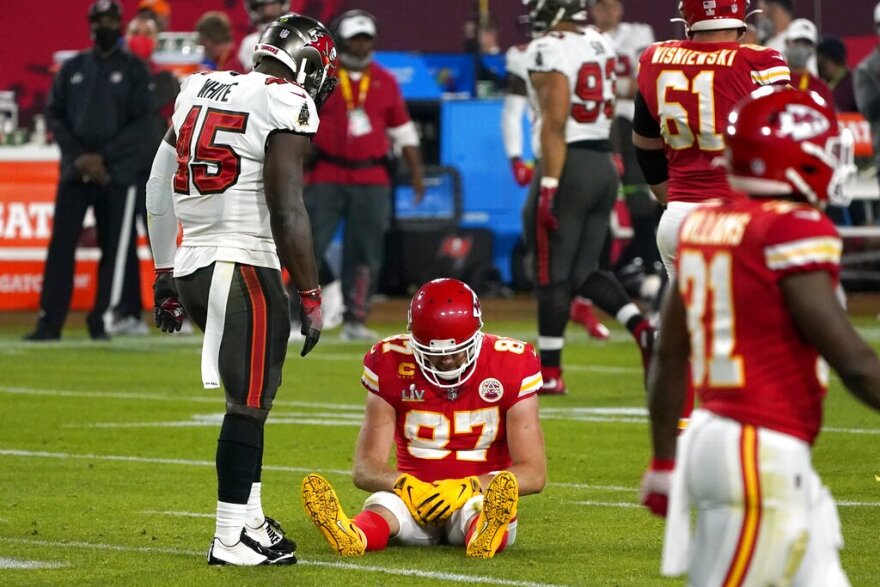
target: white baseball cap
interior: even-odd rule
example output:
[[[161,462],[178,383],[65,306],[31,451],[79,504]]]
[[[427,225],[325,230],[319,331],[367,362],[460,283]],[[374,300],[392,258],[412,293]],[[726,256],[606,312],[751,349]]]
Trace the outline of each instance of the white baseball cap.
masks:
[[[785,32],[785,41],[804,40],[808,41],[815,45],[818,43],[818,35],[816,26],[810,20],[800,18],[792,20]]]
[[[340,21],[338,29],[339,37],[344,41],[360,34],[364,34],[372,37],[376,37],[376,25],[372,18],[364,14],[355,14],[344,18]]]

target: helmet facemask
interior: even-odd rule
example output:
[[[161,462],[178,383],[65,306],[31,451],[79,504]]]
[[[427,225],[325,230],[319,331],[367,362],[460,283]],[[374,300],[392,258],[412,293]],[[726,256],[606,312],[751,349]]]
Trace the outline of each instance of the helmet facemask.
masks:
[[[475,371],[474,367],[480,353],[483,334],[478,329],[469,339],[457,345],[454,339],[440,340],[432,340],[427,344],[423,344],[411,336],[412,350],[418,366],[428,381],[441,388],[446,389],[457,387],[468,381]],[[452,356],[461,353],[465,354],[464,360],[460,366],[449,370],[438,369],[430,359]]]

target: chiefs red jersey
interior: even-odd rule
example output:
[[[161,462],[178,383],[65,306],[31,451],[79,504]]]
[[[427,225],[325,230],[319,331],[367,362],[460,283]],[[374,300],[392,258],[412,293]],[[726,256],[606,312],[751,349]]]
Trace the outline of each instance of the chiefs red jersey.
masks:
[[[825,215],[810,206],[790,202],[742,199],[727,205],[699,207],[686,218],[679,234],[678,285],[686,305],[691,344],[691,378],[703,407],[725,417],[789,434],[812,443],[821,425],[823,399],[826,392],[828,367],[817,351],[800,336],[788,311],[779,283],[782,278],[799,272],[827,271],[837,285],[842,244],[834,225]]]
[[[730,42],[665,41],[651,45],[641,56],[638,77],[639,90],[651,115],[659,126],[669,167],[668,201],[700,202],[712,197],[733,200],[735,196],[727,181],[726,172],[716,161],[724,152],[723,132],[730,111],[739,100],[760,86],[790,83],[789,70],[782,55],[773,49]]]
[[[390,337],[374,345],[365,356],[362,383],[371,392],[379,396],[395,409],[397,418],[395,434],[397,469],[428,482],[450,478],[459,478],[502,470],[510,466],[511,460],[507,444],[506,413],[515,404],[536,394],[542,384],[539,360],[532,346],[519,340],[486,334],[472,376],[459,388],[452,393],[434,386],[422,375],[413,357],[408,334]]]

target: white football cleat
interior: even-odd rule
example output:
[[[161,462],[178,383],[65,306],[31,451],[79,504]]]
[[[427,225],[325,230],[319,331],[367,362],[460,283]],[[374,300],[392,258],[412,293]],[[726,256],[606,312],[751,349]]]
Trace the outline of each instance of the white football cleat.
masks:
[[[243,529],[239,542],[227,547],[217,536],[212,541],[207,557],[208,564],[213,566],[220,565],[247,566],[283,565],[290,565],[296,563],[296,559],[292,553],[278,553],[263,547],[257,542],[249,537]]]

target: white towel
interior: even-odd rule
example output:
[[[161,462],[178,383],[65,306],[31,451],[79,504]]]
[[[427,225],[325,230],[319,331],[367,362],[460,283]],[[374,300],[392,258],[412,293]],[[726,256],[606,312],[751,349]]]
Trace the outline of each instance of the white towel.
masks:
[[[219,371],[219,353],[225,325],[226,308],[235,267],[235,262],[217,261],[214,265],[214,269],[210,287],[201,361],[201,371],[204,388],[209,389],[221,387]]]

